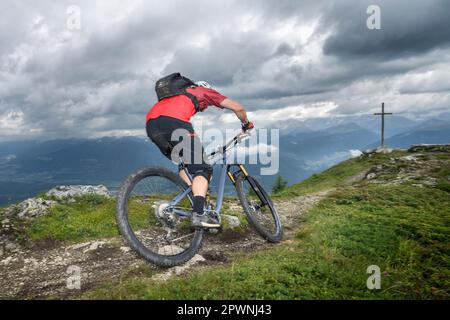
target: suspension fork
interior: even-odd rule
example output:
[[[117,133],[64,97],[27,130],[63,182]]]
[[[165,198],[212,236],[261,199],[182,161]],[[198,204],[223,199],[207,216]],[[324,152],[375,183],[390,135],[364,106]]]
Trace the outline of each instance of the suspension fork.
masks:
[[[228,175],[230,179],[235,185],[236,181],[236,174],[241,171],[245,178],[249,183],[252,189],[257,195],[258,197],[261,201],[263,205],[267,205],[268,203],[267,199],[260,187],[257,181],[251,176],[250,176],[245,168],[242,164],[240,164],[236,166],[240,169],[233,174],[232,174],[230,170],[230,166],[228,166]]]

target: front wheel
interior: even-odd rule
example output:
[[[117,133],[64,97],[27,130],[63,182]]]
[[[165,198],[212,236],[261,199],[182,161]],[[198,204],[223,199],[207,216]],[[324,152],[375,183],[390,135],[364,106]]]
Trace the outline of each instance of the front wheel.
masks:
[[[201,229],[191,230],[190,225],[190,216],[177,215],[177,212],[187,213],[192,211],[192,193],[184,192],[188,187],[178,175],[164,168],[144,168],[130,175],[122,185],[118,194],[116,218],[119,229],[122,235],[131,248],[148,261],[163,267],[170,267],[184,263],[193,257],[198,251],[201,245],[203,233]],[[171,205],[172,201],[177,195],[181,195],[176,206]]]
[[[269,196],[256,179],[250,176],[246,176],[240,171],[235,177],[235,185],[239,199],[249,222],[259,234],[270,242],[276,243],[281,241],[283,230],[280,218]]]

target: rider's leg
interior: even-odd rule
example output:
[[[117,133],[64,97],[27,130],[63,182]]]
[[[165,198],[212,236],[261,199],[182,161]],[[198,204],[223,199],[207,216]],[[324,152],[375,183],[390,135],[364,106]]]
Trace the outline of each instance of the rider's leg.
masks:
[[[206,164],[196,165],[188,166],[189,172],[194,176],[192,185],[192,189],[194,197],[193,202],[193,209],[192,226],[196,227],[209,228],[216,228],[220,227],[219,221],[215,218],[205,213],[204,209],[205,205],[206,196],[208,188],[209,180],[211,176],[212,172],[212,167]]]
[[[204,210],[205,200],[208,189],[209,180],[211,176],[212,172],[212,167],[207,164],[195,164],[191,165],[186,165],[189,172],[193,177],[192,188],[192,192],[194,196],[193,208],[195,213],[199,215],[204,215]]]
[[[205,197],[208,189],[208,181],[205,177],[201,176],[196,176],[193,180],[192,188],[194,197],[195,196],[201,196]]]
[[[182,179],[188,186],[191,186],[191,182],[189,178],[184,169],[180,169],[182,170],[179,170],[179,175]]]
[[[180,121],[176,119],[165,117],[161,117],[147,122],[147,133],[149,137],[159,148],[166,157],[171,160],[180,163],[180,158],[182,158],[191,176],[193,177],[194,211],[192,222],[194,227],[218,228],[220,225],[217,220],[213,219],[208,215],[204,214],[205,198],[208,188],[208,182],[212,173],[212,167],[205,163],[203,155],[203,147],[191,124]],[[179,135],[180,141],[172,141],[173,137],[173,132],[177,129],[184,129],[187,134]],[[180,170],[179,176],[189,185],[191,184],[189,178],[184,170]],[[181,149],[173,150],[181,142]]]
[[[206,195],[208,188],[208,182],[205,177],[201,176],[197,176],[193,179],[192,188],[194,199],[193,208],[195,213],[199,215],[203,215],[204,214],[204,210]]]
[[[193,178],[192,183],[192,192],[194,196],[194,212],[202,216],[204,213],[205,198],[208,190],[208,183],[212,173],[212,167],[208,164],[205,161],[204,149],[198,136],[193,131],[189,133],[189,138],[184,146],[183,153],[184,162],[186,165],[187,170]]]
[[[220,222],[215,218],[204,212],[205,200],[208,188],[209,180],[211,176],[212,172],[212,168],[210,165],[203,163],[205,164],[192,165],[188,165],[187,168],[190,174],[194,177],[193,179],[192,188],[194,196],[193,203],[192,227],[211,228],[216,228],[220,227]]]
[[[218,220],[210,215],[205,213],[204,209],[205,203],[205,198],[208,188],[208,180],[203,176],[198,176],[194,177],[192,186],[194,195],[193,208],[194,210],[192,218],[192,227],[211,228],[219,228],[220,224]]]
[[[203,176],[197,175],[199,176],[195,176],[192,182],[192,190],[194,197],[194,212],[201,215],[204,213],[204,208],[205,200],[208,188],[208,180]],[[180,167],[179,176],[191,187],[191,181],[188,176],[185,170]]]
[[[208,189],[209,181],[203,176],[195,176],[192,182],[192,190],[194,197],[194,212],[201,215],[204,211],[205,200]],[[180,177],[191,187],[191,181],[186,173],[183,169],[179,171]]]

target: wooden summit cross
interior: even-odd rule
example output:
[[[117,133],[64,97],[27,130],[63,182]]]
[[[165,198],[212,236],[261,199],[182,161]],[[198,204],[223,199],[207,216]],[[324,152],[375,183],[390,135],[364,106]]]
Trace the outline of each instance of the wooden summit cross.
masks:
[[[384,112],[384,101],[382,104],[382,112],[380,113],[374,113],[374,115],[381,115],[381,147],[384,147],[384,126],[385,128],[384,121],[384,116],[387,115],[391,115],[394,113],[388,113]]]

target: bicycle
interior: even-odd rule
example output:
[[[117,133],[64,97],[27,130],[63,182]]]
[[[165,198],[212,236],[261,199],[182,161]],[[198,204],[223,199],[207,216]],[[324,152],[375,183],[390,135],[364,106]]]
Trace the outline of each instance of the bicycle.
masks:
[[[190,225],[192,210],[193,197],[191,188],[174,172],[162,167],[147,167],[132,173],[123,183],[118,193],[116,213],[116,220],[121,234],[131,248],[146,260],[162,267],[172,267],[183,263],[191,259],[200,249],[205,230],[200,228],[192,229]],[[274,243],[281,241],[283,232],[281,221],[272,201],[267,193],[256,179],[249,174],[242,164],[230,164],[227,159],[227,152],[247,138],[250,134],[241,132],[225,145],[208,155],[209,160],[217,158],[211,165],[217,165],[222,158],[216,203],[214,207],[208,194],[205,206],[205,212],[219,219],[224,200],[226,177],[233,183],[249,224],[264,238],[268,241]],[[193,181],[186,168],[182,167],[188,177]]]

